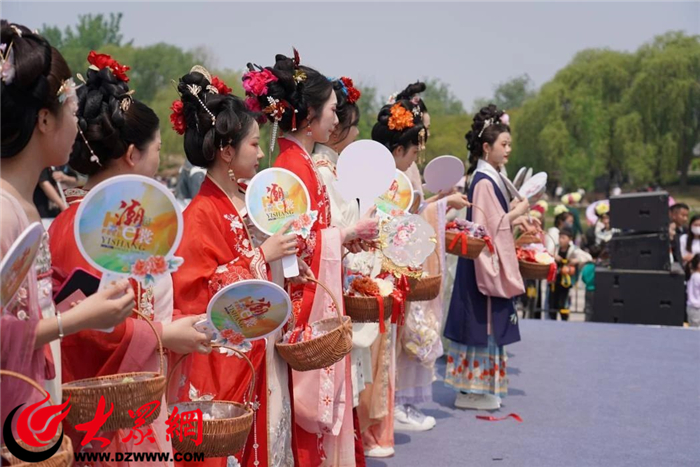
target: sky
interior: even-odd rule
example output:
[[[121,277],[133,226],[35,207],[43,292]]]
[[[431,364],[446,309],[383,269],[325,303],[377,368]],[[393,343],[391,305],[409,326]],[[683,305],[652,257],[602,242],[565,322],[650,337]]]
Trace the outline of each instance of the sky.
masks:
[[[557,2],[455,2],[447,3],[425,2],[350,3],[340,2],[131,2],[46,2],[3,0],[1,17],[34,29],[46,24],[62,27],[75,24],[79,14],[123,12],[122,29],[125,40],[133,40],[137,47],[166,41],[186,49],[204,46],[212,53],[216,67],[242,70],[248,61],[271,66],[277,53],[291,54],[293,45],[300,51],[302,63],[314,67],[328,76],[349,76],[361,83],[375,86],[384,98],[420,78],[438,78],[449,85],[453,93],[470,109],[475,98],[492,97],[495,85],[526,72],[538,87],[549,80],[581,50],[589,48],[605,48],[632,52],[655,36],[671,30],[682,30],[689,34],[700,34],[700,2]]]

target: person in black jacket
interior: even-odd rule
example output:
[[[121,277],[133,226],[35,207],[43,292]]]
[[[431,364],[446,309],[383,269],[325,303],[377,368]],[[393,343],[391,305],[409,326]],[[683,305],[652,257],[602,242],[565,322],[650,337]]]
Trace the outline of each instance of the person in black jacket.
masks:
[[[680,242],[680,235],[688,233],[689,206],[684,203],[677,203],[669,208],[669,216],[671,225],[675,225],[675,235],[670,231],[671,250],[673,257],[673,262],[682,264],[682,258]]]

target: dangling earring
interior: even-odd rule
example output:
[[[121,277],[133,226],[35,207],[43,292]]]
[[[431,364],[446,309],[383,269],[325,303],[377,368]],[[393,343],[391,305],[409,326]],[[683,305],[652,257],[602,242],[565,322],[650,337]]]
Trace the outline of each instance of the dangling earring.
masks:
[[[227,174],[230,180],[234,182],[237,182],[237,180],[234,172],[232,168],[231,169],[231,164],[233,160],[234,159],[231,159],[228,169]]]
[[[230,180],[234,182],[237,182],[236,176],[233,170],[229,165],[228,171],[227,173]]]
[[[485,161],[488,162],[489,154],[490,153],[486,153],[485,157]]]
[[[307,127],[306,135],[308,136],[312,136],[312,134],[313,134],[311,129],[310,128],[310,123]]]

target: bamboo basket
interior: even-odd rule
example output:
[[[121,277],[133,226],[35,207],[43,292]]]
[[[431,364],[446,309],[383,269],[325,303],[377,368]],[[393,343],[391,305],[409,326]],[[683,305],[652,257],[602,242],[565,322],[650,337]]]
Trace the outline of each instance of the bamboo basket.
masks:
[[[220,417],[202,421],[201,428],[201,442],[198,447],[192,437],[181,439],[177,436],[171,436],[174,449],[181,453],[201,453],[206,457],[225,457],[233,455],[243,449],[248,438],[253,422],[254,412],[252,405],[256,376],[254,366],[245,354],[232,347],[216,345],[235,352],[245,360],[251,370],[252,376],[244,403],[228,401],[191,401],[169,404],[169,413],[172,414],[173,409],[177,407],[180,413],[198,409],[201,409],[203,413],[217,413],[223,415]],[[170,372],[171,376],[175,368],[188,356],[184,356],[179,359]],[[200,435],[195,428],[194,439]]]
[[[437,274],[437,275],[418,278],[408,278],[410,289],[405,301],[411,302],[418,301],[428,301],[433,300],[438,297],[441,291],[442,281],[442,274]],[[441,263],[437,245],[433,253],[438,256],[439,270]]]
[[[476,259],[481,253],[486,244],[486,242],[482,239],[469,236],[464,232],[460,233],[452,232],[446,232],[445,237],[445,252],[467,259]],[[449,247],[457,236],[461,236],[462,238],[456,242],[453,248]],[[484,214],[484,211],[479,207],[473,204],[470,206],[479,210]],[[463,249],[464,243],[466,240],[466,250]]]
[[[550,265],[542,264],[519,260],[519,267],[521,275],[523,279],[542,280],[547,279],[550,269]]]
[[[164,372],[164,354],[161,340],[152,322],[139,312],[135,311],[149,325],[156,337],[158,344],[160,368],[160,372],[132,372],[78,380],[63,384],[62,389],[62,398],[64,402],[70,398],[72,408],[66,420],[72,426],[92,421],[97,410],[100,399],[104,395],[107,411],[112,403],[115,409],[103,426],[101,430],[105,432],[114,431],[121,429],[129,430],[135,426],[136,419],[129,416],[129,410],[136,412],[141,406],[154,401],[161,401],[165,390],[166,378]],[[161,405],[145,420],[146,425],[150,424],[160,415]],[[121,382],[126,378],[130,378],[134,381]]]
[[[380,322],[380,310],[378,300],[383,300],[384,310],[384,319],[390,318],[393,301],[391,296],[383,297],[356,296],[344,295],[345,313],[351,318],[352,322],[376,323]]]
[[[475,259],[479,256],[486,245],[485,241],[479,238],[471,237],[462,232],[462,234],[454,232],[446,232],[445,237],[445,248],[447,253],[471,260]],[[457,236],[462,236],[462,238],[456,242],[452,248],[449,247]],[[466,249],[463,250],[463,245],[466,240]]]
[[[46,460],[41,462],[26,462],[19,459],[12,454],[6,446],[0,447],[0,454],[3,459],[3,466],[7,462],[14,467],[67,467],[73,465],[73,447],[70,438],[64,434],[61,428],[61,434],[54,437],[49,443],[51,446],[61,438],[61,445],[53,456]],[[30,385],[46,397],[49,394],[34,380],[23,375],[9,370],[0,370],[0,374],[4,377],[11,377],[19,379]],[[38,452],[46,450],[46,448],[38,448],[28,445],[19,439],[17,443],[26,450]],[[53,400],[49,399],[50,405],[54,404]]]
[[[289,365],[293,369],[297,371],[307,371],[320,369],[328,367],[339,361],[352,351],[352,322],[350,317],[341,315],[341,308],[336,298],[326,286],[317,280],[309,279],[325,290],[335,305],[337,318],[322,319],[310,325],[322,331],[327,331],[322,335],[308,341],[291,344],[279,342],[274,345],[280,355]]]

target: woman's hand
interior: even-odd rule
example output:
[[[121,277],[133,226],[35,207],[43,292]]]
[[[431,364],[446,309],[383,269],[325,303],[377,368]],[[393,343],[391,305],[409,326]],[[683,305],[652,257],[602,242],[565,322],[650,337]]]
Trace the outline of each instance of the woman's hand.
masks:
[[[453,193],[446,197],[447,205],[451,208],[458,210],[471,206],[471,203],[469,203],[467,196],[461,193]]]
[[[297,255],[297,237],[293,234],[284,234],[289,230],[294,220],[288,222],[276,233],[267,239],[260,247],[265,257],[265,260],[269,263],[273,262],[286,256]]]
[[[288,280],[293,284],[307,284],[310,279],[315,279],[313,272],[306,262],[298,258],[299,275]]]
[[[373,205],[356,224],[343,230],[343,244],[346,245],[358,239],[360,240],[369,241],[376,239],[379,233],[379,220],[376,214],[377,208]]]
[[[523,198],[525,199],[519,200],[514,207],[512,202],[511,205],[511,212],[515,218],[525,215],[528,211],[530,206],[527,198]]]
[[[135,306],[134,293],[129,281],[124,279],[88,297],[62,315],[62,319],[66,335],[86,329],[105,329],[113,327],[121,323],[131,315]]]
[[[206,318],[206,314],[196,316],[187,316],[176,320],[163,326],[162,337],[162,342],[164,347],[178,354],[188,354],[194,352],[205,354],[211,353],[211,342],[207,335],[198,331],[194,328],[194,324]]]
[[[512,221],[512,226],[519,226],[523,229],[524,233],[533,234],[539,234],[542,232],[541,225],[541,221],[536,218],[524,216],[521,216]]]

